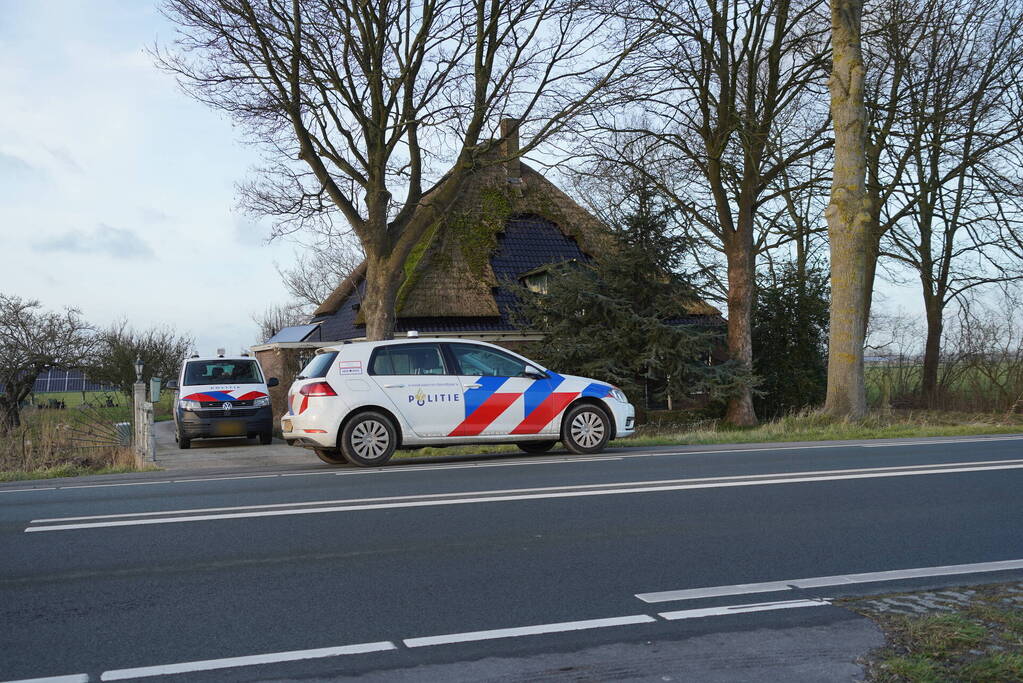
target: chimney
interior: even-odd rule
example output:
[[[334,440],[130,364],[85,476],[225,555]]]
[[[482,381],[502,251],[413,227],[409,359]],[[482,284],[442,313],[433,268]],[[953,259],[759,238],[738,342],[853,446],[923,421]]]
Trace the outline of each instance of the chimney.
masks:
[[[504,163],[509,182],[515,183],[520,182],[521,176],[520,161],[517,155],[519,151],[519,130],[520,120],[513,118],[503,118],[500,122],[500,131],[503,141],[500,147],[501,156],[508,160]]]

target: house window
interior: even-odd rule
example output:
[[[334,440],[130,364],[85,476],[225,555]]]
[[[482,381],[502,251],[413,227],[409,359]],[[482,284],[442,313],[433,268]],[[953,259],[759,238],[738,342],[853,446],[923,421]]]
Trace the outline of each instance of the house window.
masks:
[[[541,272],[530,274],[522,278],[523,283],[529,291],[541,294],[548,294],[548,271]]]

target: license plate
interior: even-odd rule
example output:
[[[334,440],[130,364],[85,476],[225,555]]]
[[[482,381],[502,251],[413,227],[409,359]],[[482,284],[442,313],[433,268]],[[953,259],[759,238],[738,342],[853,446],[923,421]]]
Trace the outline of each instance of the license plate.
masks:
[[[246,423],[242,420],[221,420],[213,423],[212,430],[214,436],[242,436],[246,434]]]
[[[282,431],[286,433],[291,433],[293,428],[292,425],[292,421],[288,419],[284,419],[282,422]]]

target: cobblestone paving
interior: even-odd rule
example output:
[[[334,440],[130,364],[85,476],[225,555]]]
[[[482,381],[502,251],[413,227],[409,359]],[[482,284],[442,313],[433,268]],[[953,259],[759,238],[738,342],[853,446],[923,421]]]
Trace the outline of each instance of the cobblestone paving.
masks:
[[[855,600],[858,607],[870,611],[886,614],[924,614],[936,612],[953,612],[968,607],[977,595],[977,591],[969,588],[963,588],[902,594],[895,596],[882,596],[877,598]],[[1023,581],[1003,587],[1006,597],[1001,598],[999,602],[1013,608],[1023,611]]]

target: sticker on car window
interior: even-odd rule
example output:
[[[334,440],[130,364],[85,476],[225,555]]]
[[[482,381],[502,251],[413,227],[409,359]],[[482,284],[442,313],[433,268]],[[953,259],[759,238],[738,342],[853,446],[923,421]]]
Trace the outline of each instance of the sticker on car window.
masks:
[[[363,374],[362,361],[346,361],[342,360],[339,364],[339,373],[343,375],[348,375]]]

